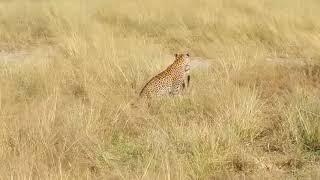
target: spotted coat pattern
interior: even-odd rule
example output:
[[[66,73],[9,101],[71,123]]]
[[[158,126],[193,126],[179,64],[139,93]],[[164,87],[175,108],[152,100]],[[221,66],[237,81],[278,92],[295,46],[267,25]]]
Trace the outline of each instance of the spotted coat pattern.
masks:
[[[143,88],[140,93],[140,97],[145,97],[149,98],[155,96],[161,96],[174,95],[178,94],[189,85],[190,77],[189,73],[190,71],[190,60],[188,52],[187,54],[175,54],[175,61],[166,69],[157,75],[152,78]]]

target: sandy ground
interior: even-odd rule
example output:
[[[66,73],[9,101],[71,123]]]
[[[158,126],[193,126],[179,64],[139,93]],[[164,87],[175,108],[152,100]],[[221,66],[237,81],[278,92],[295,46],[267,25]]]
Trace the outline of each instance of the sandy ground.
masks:
[[[10,51],[0,51],[0,63],[23,63],[30,62],[30,60],[37,59],[44,59],[48,58],[53,55],[55,51],[54,47],[46,46],[40,46],[30,49],[26,49]],[[209,60],[205,58],[199,57],[192,57],[191,62],[191,68],[194,69],[207,69],[209,66]]]
[[[9,51],[0,51],[0,63],[25,63],[29,62],[34,59],[46,59],[50,57],[50,56],[54,54],[54,47],[48,46],[38,46],[40,47],[36,47],[29,49],[25,49]]]
[[[24,49],[9,51],[1,51],[0,49],[0,63],[27,63],[31,61],[36,59],[39,60],[43,59],[44,60],[55,54],[56,52],[55,48],[51,46],[39,46],[32,48],[28,49]],[[312,60],[308,59],[296,58],[295,59],[282,57],[274,57],[272,58],[270,57],[265,59],[265,63],[267,64],[271,64],[279,66],[303,66],[311,63],[312,65]],[[206,70],[207,70],[212,63],[217,62],[217,61],[211,59],[207,59],[202,57],[192,57],[191,60],[191,69]],[[170,57],[169,54],[168,57]]]

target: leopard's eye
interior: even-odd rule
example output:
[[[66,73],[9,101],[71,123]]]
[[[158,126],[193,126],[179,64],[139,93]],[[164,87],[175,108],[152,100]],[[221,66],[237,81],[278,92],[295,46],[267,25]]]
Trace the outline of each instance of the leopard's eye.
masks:
[[[188,52],[187,54],[186,54],[188,58],[190,56]]]

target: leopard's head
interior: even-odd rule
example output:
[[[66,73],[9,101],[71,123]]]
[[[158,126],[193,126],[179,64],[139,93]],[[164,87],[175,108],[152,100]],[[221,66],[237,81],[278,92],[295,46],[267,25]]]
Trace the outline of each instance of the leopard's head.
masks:
[[[188,59],[190,57],[189,53],[179,53],[181,54],[177,53],[175,55],[176,60],[183,59]]]
[[[176,63],[185,65],[185,70],[188,71],[190,70],[190,62],[191,62],[189,53],[184,53],[178,54],[179,53],[175,54],[175,61]]]

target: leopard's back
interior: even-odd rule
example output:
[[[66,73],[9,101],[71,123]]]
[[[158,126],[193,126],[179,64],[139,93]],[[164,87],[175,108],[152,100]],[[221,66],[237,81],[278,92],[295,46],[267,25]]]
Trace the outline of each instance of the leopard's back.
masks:
[[[188,85],[190,78],[189,74],[190,64],[189,55],[187,54],[176,54],[176,59],[173,64],[172,64],[165,70],[152,78],[142,89],[140,93],[140,97],[145,97],[160,96],[173,95],[177,94]]]
[[[172,82],[171,77],[168,73],[167,71],[164,71],[155,76],[149,81],[147,83],[143,88],[140,93],[140,97],[144,97],[161,96],[170,94],[171,90]]]

